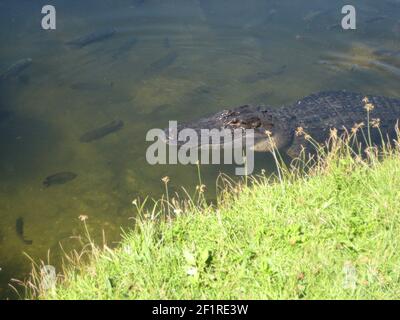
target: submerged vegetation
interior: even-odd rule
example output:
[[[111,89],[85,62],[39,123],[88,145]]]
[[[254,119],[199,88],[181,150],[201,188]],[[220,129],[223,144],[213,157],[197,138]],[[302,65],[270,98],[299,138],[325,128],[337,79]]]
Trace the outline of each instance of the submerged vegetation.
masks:
[[[221,178],[223,186],[216,205],[208,205],[204,197],[205,186],[200,182],[196,196],[181,200],[168,193],[169,178],[165,177],[166,196],[155,203],[153,210],[144,209],[146,203],[132,202],[139,211],[135,229],[125,233],[119,248],[111,249],[106,245],[96,247],[87,232],[88,244],[82,252],[69,255],[62,274],[58,276],[56,286],[43,286],[44,280],[39,265],[35,264],[30,280],[25,283],[26,297],[44,299],[388,299],[397,298],[400,293],[400,213],[398,206],[400,183],[400,138],[378,147],[370,145],[366,148],[358,148],[357,132],[368,142],[372,130],[379,130],[379,120],[374,118],[366,128],[361,123],[339,137],[337,130],[333,129],[329,141],[321,147],[299,127],[297,133],[306,135],[319,151],[311,161],[304,155],[287,166],[280,159],[278,151],[273,154],[278,164],[278,174],[270,176],[264,173],[237,183],[226,177]],[[88,217],[82,215],[81,219],[87,231]],[[373,106],[365,100],[368,117]]]

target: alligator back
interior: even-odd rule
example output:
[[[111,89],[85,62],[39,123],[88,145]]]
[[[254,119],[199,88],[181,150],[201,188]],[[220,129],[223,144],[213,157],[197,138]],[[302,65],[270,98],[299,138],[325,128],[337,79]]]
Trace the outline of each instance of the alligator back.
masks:
[[[295,127],[301,127],[317,140],[325,140],[330,129],[335,128],[340,130],[344,127],[350,130],[355,124],[363,123],[367,126],[367,112],[365,108],[364,98],[367,97],[370,102],[375,107],[370,112],[370,120],[375,119],[380,119],[380,127],[383,133],[393,132],[397,122],[400,118],[400,100],[386,97],[365,95],[343,91],[331,91],[327,92],[322,92],[305,97],[286,109],[294,113],[295,121]]]

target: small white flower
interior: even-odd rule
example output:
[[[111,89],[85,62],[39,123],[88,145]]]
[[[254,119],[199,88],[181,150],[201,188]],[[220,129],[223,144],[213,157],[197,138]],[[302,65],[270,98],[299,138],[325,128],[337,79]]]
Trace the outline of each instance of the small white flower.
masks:
[[[192,276],[196,276],[198,272],[198,269],[195,267],[189,267],[186,271],[187,275]]]
[[[124,246],[123,251],[128,254],[131,254],[132,252],[132,248],[128,245],[126,246]]]
[[[178,208],[176,208],[175,210],[174,208],[174,212],[176,215],[180,215],[182,212],[182,210]]]

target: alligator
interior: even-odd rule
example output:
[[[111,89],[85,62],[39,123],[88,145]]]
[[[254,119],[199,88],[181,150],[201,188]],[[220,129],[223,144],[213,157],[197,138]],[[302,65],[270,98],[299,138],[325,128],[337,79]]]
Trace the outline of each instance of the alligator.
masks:
[[[329,138],[332,129],[336,129],[338,134],[360,128],[363,124],[367,125],[367,115],[369,111],[369,120],[374,123],[375,128],[379,126],[380,130],[371,130],[371,142],[378,144],[382,141],[381,137],[394,139],[396,135],[397,120],[400,119],[400,99],[391,98],[380,96],[366,95],[344,91],[327,91],[312,94],[289,105],[277,107],[245,105],[222,111],[194,122],[179,125],[177,129],[179,133],[182,129],[189,128],[194,129],[200,137],[201,129],[254,129],[254,142],[253,151],[258,152],[270,152],[275,148],[283,151],[293,158],[298,156],[303,149],[310,150],[310,138],[319,143],[324,143]],[[182,145],[186,142],[176,141],[176,133],[171,135],[171,131],[166,131],[167,135],[166,143]],[[212,147],[214,142],[209,141],[204,145],[198,147]],[[366,112],[366,105],[370,110]],[[217,144],[223,147],[223,143]]]

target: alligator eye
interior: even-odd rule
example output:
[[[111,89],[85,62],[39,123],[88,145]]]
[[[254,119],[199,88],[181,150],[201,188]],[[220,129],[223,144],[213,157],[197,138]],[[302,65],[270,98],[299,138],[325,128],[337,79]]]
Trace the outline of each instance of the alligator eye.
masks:
[[[224,124],[225,127],[232,126],[237,127],[241,125],[241,123],[239,119],[235,118],[229,121],[226,121]]]

